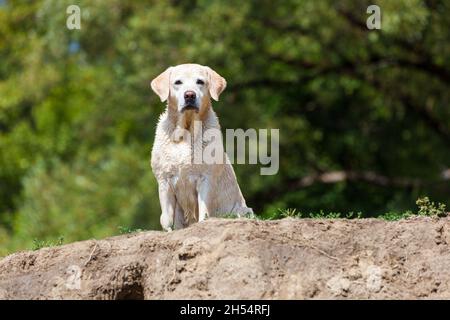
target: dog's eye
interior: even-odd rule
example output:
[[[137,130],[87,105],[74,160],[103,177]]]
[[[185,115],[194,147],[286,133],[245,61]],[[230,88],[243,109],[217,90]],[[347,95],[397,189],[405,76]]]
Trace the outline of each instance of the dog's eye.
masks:
[[[182,81],[180,80],[176,80],[175,83],[175,85],[181,85],[182,83]]]
[[[196,83],[199,85],[204,85],[204,81],[200,79],[198,79]]]

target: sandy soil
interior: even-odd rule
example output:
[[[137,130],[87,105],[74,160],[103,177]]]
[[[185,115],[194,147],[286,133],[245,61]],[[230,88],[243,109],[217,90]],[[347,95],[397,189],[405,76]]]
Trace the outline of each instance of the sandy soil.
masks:
[[[0,299],[261,299],[412,299],[421,298],[450,299],[450,217],[442,218],[414,218],[393,222],[371,219],[352,220],[288,219],[273,221],[211,219],[182,230],[169,233],[150,231],[99,240],[91,240],[35,251],[18,252],[0,260]]]

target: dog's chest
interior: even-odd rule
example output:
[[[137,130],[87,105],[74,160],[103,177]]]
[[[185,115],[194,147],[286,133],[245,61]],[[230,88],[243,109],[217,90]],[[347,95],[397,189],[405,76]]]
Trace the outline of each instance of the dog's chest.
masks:
[[[207,174],[208,170],[207,166],[196,163],[194,154],[197,148],[201,149],[197,144],[186,139],[176,142],[167,138],[156,140],[152,154],[152,168],[157,180],[169,182],[172,188],[176,193],[178,199],[189,197],[196,193],[196,188],[197,180],[203,175]],[[186,199],[186,203],[191,201],[191,199]]]
[[[185,219],[191,220],[197,215],[197,184],[199,180],[205,173],[205,166],[193,163],[193,154],[195,146],[191,143],[181,141],[179,142],[166,145],[159,156],[164,155],[164,159],[162,158],[158,161],[160,165],[156,171],[158,171],[157,175],[168,181],[174,193],[178,203],[181,207],[185,215]]]

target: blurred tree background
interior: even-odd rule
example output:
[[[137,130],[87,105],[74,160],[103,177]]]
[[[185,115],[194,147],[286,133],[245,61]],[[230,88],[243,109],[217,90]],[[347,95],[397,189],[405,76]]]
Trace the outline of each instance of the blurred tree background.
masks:
[[[362,211],[366,217],[414,208],[417,196],[425,195],[448,204],[450,199],[450,42],[450,2],[445,0],[347,1],[268,1],[264,0],[230,1],[199,0],[195,1],[41,0],[36,1],[0,0],[0,255],[16,250],[30,248],[34,239],[55,239],[62,235],[65,242],[117,234],[119,227],[159,229],[159,206],[156,182],[150,170],[149,159],[157,120],[164,107],[149,86],[150,80],[170,65],[193,62],[211,66],[228,80],[228,87],[214,107],[224,128],[280,128],[280,172],[273,176],[260,176],[258,165],[234,165],[244,195],[257,214],[268,215],[280,208],[296,208],[301,211]],[[371,4],[380,5],[382,14],[381,30],[368,30],[366,8]],[[81,30],[68,30],[66,7],[74,3],[81,8]]]

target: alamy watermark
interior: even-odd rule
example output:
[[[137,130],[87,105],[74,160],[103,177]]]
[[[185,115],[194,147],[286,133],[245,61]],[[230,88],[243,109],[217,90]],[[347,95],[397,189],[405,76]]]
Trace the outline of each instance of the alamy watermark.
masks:
[[[72,290],[79,290],[81,287],[81,282],[82,270],[79,266],[75,265],[71,265],[67,268],[66,273],[68,276],[65,282],[65,285],[67,289]]]
[[[66,20],[66,25],[69,30],[73,30],[75,29],[80,30],[81,28],[81,10],[79,6],[77,5],[71,5],[67,7],[66,12],[69,15]]]
[[[202,121],[194,121],[192,133],[188,130],[179,128],[175,130],[173,140],[178,141],[182,140],[192,142],[192,164],[222,164],[229,163],[234,164],[236,159],[236,164],[262,164],[260,171],[260,175],[274,175],[278,173],[279,167],[279,129],[270,129],[270,135],[268,129],[258,129],[251,128],[244,131],[243,129],[225,129],[226,147],[226,154],[225,156],[222,132],[217,128],[212,128],[204,129]],[[270,151],[268,140],[270,136]],[[247,141],[248,143],[248,153],[247,150]]]
[[[377,5],[371,5],[367,7],[366,13],[371,15],[367,18],[366,23],[366,25],[369,30],[377,29],[377,30],[381,29],[381,10],[379,6]]]
[[[69,30],[81,30],[81,8],[77,5],[69,5],[66,9],[66,13],[69,15],[66,21],[66,25]],[[366,25],[369,30],[377,29],[381,29],[381,8],[377,5],[369,5],[367,8],[366,13],[371,15],[366,19]]]

